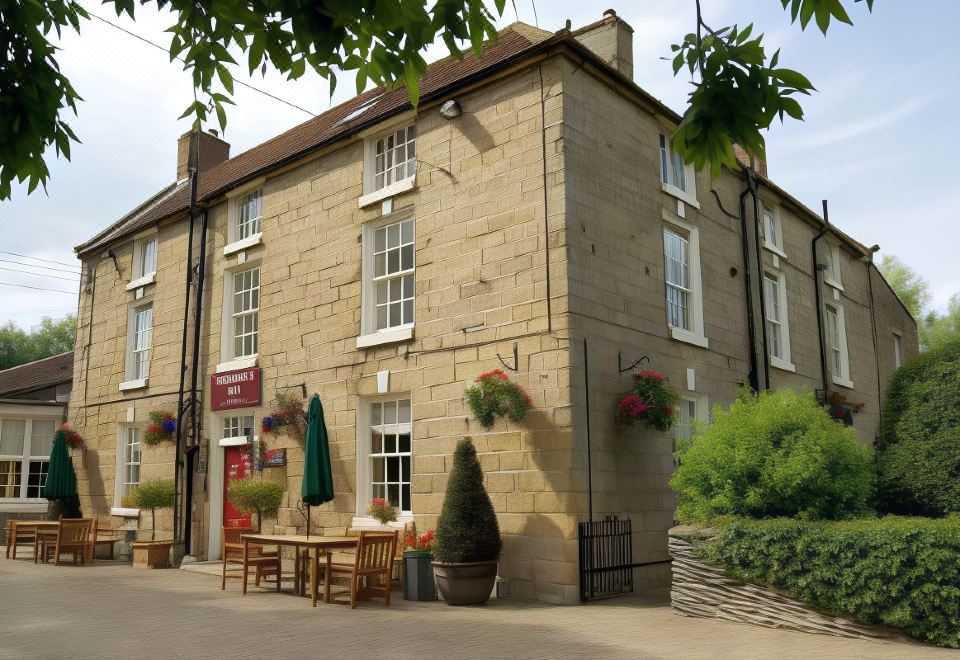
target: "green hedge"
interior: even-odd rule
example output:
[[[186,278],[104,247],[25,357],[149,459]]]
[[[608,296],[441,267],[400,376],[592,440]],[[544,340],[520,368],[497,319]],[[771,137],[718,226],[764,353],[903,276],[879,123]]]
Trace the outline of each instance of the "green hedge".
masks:
[[[718,538],[697,548],[696,553],[710,564],[721,567],[734,577],[775,587],[819,610],[855,619],[864,623],[885,625],[900,629],[914,637],[940,646],[960,648],[960,516],[941,519],[891,517],[839,522],[807,522],[782,519],[762,521],[737,520],[721,526]]]
[[[877,466],[880,507],[885,511],[907,514],[937,515],[960,510],[960,361],[960,339],[956,339],[917,356],[906,363],[894,374],[889,385],[884,409],[883,434],[877,449]]]
[[[833,420],[816,401],[812,392],[801,392],[785,389],[755,395],[744,389],[730,408],[715,407],[713,424],[697,431],[693,443],[680,451],[680,464],[670,484],[678,495],[677,519],[686,522],[696,522],[727,515],[763,518],[794,516],[810,519],[841,519],[869,513],[874,484],[874,472],[870,451],[857,441],[854,431]]]

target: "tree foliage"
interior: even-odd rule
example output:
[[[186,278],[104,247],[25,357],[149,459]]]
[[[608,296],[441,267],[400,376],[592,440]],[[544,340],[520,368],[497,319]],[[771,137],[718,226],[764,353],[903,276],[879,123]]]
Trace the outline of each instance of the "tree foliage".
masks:
[[[817,519],[840,519],[867,511],[873,494],[873,469],[869,450],[857,442],[854,431],[831,419],[810,392],[800,393],[787,389],[754,394],[745,388],[729,408],[715,407],[713,424],[697,431],[693,442],[680,450],[680,464],[670,484],[678,495],[677,519],[686,522],[697,522],[730,515],[757,518],[788,516]]]
[[[247,514],[257,512],[257,531],[260,532],[263,516],[275,516],[282,502],[283,494],[283,485],[279,483],[248,478],[230,482],[228,489],[228,500],[240,511]]]
[[[0,370],[70,351],[74,348],[76,333],[76,316],[68,315],[59,320],[54,320],[49,317],[43,317],[40,324],[31,328],[29,332],[20,328],[12,321],[0,327]]]
[[[923,312],[932,300],[929,283],[912,268],[893,255],[888,254],[883,256],[878,266],[880,272],[911,314],[919,323]]]
[[[155,540],[156,530],[156,509],[172,508],[175,503],[176,493],[174,480],[170,479],[157,479],[141,482],[132,492],[130,498],[137,508],[151,511],[151,540]]]
[[[890,512],[926,515],[937,515],[960,511],[960,335],[905,362],[891,379],[883,412],[883,433],[877,449],[878,486],[881,506]]]
[[[946,313],[941,314],[934,310],[929,311],[920,324],[920,338],[921,346],[927,349],[939,347],[960,337],[960,293],[954,293],[949,300]]]

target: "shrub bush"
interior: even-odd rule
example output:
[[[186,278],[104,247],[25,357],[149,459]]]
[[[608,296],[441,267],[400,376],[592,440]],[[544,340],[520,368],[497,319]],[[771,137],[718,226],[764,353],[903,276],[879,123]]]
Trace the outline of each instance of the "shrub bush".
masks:
[[[267,517],[277,515],[283,496],[283,485],[272,481],[263,481],[251,478],[247,478],[230,482],[227,495],[229,500],[237,509],[246,514],[257,512],[257,531],[261,531],[262,518],[265,514]]]
[[[149,481],[142,482],[131,492],[130,499],[137,508],[151,511],[151,540],[155,540],[156,526],[156,520],[155,515],[156,509],[171,508],[175,505],[175,485],[172,479],[156,479]]]
[[[754,394],[744,389],[729,409],[715,408],[713,424],[698,431],[692,444],[679,449],[680,464],[670,484],[679,497],[677,516],[683,522],[695,522],[728,515],[757,518],[787,516],[815,519],[840,519],[868,511],[873,491],[874,474],[869,450],[857,442],[854,431],[832,420],[811,394],[782,390]]]
[[[459,442],[456,448],[441,513],[438,520],[434,550],[434,561],[452,563],[493,561],[499,557],[502,544],[498,523],[492,504],[483,484],[483,474],[471,438],[465,438]]]
[[[696,553],[709,563],[723,568],[732,576],[742,580],[770,585],[820,610],[849,617],[868,624],[881,624],[901,629],[913,637],[941,646],[960,648],[960,523],[960,516],[944,519],[902,518],[892,517],[840,522],[809,522],[789,520],[735,521],[723,527],[717,538],[697,548]]]
[[[881,509],[895,513],[938,515],[960,510],[960,361],[960,337],[917,356],[904,364],[891,379],[884,408],[883,434],[877,450],[879,501]]]

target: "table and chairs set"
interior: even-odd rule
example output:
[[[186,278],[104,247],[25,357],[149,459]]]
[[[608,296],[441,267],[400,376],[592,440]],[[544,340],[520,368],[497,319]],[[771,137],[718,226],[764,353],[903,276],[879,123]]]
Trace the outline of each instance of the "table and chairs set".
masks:
[[[60,565],[62,557],[66,555],[72,557],[72,563],[83,565],[94,562],[97,546],[109,546],[111,559],[113,554],[113,547],[117,540],[109,530],[102,529],[95,518],[66,519],[62,517],[58,520],[22,520],[12,519],[7,521],[6,538],[6,559],[16,559],[19,545],[31,545],[34,563],[40,561],[47,563],[52,559],[55,565]]]

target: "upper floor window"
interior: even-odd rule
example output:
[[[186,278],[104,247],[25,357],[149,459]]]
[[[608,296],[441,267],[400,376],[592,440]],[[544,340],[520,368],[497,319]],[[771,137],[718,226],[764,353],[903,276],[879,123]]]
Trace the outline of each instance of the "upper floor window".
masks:
[[[692,166],[685,164],[682,158],[674,150],[670,139],[665,134],[659,134],[660,171],[663,190],[694,206],[699,207],[696,197],[695,174]]]
[[[119,385],[121,390],[135,389],[145,387],[149,376],[152,345],[153,315],[153,303],[148,303],[142,305],[131,307],[128,322],[126,365],[126,380]]]
[[[373,190],[377,191],[404,180],[413,178],[416,172],[416,134],[414,124],[399,129],[375,140],[374,148]]]
[[[827,243],[825,246],[824,253],[826,269],[824,273],[824,281],[838,289],[842,290],[841,267],[841,251],[838,245]]]
[[[235,221],[235,232],[233,240],[237,241],[253,237],[260,234],[262,230],[262,189],[257,189],[238,198],[237,203]]]
[[[784,253],[784,243],[779,208],[763,203],[762,208],[763,237],[765,248],[782,256],[786,256]]]
[[[895,333],[893,334],[894,344],[894,358],[895,368],[899,368],[902,364],[902,338],[900,334]]]
[[[56,423],[54,419],[4,418],[0,420],[0,499],[35,500],[42,498]]]
[[[400,337],[396,331],[412,328],[414,323],[415,277],[415,222],[412,218],[378,225],[369,223],[364,227],[363,240],[363,313],[360,346],[383,342],[365,336],[380,334],[387,336],[387,342],[409,338],[409,332]]]
[[[666,302],[667,322],[673,338],[706,347],[708,343],[703,330],[702,293],[699,260],[698,230],[691,226],[684,227],[672,225],[663,229],[664,268],[666,291]]]
[[[155,236],[135,243],[135,260],[134,277],[135,279],[155,274],[156,270],[157,244],[157,237]]]
[[[825,309],[825,320],[827,340],[827,345],[829,349],[833,382],[836,384],[851,388],[853,387],[850,377],[849,359],[843,307],[826,304]]]
[[[230,329],[232,333],[233,358],[255,356],[258,351],[258,336],[260,281],[260,267],[232,273],[231,320]]]
[[[795,367],[791,362],[791,354],[787,308],[786,285],[783,275],[765,272],[763,280],[764,309],[765,311],[768,354],[772,366],[790,371],[795,371]]]

